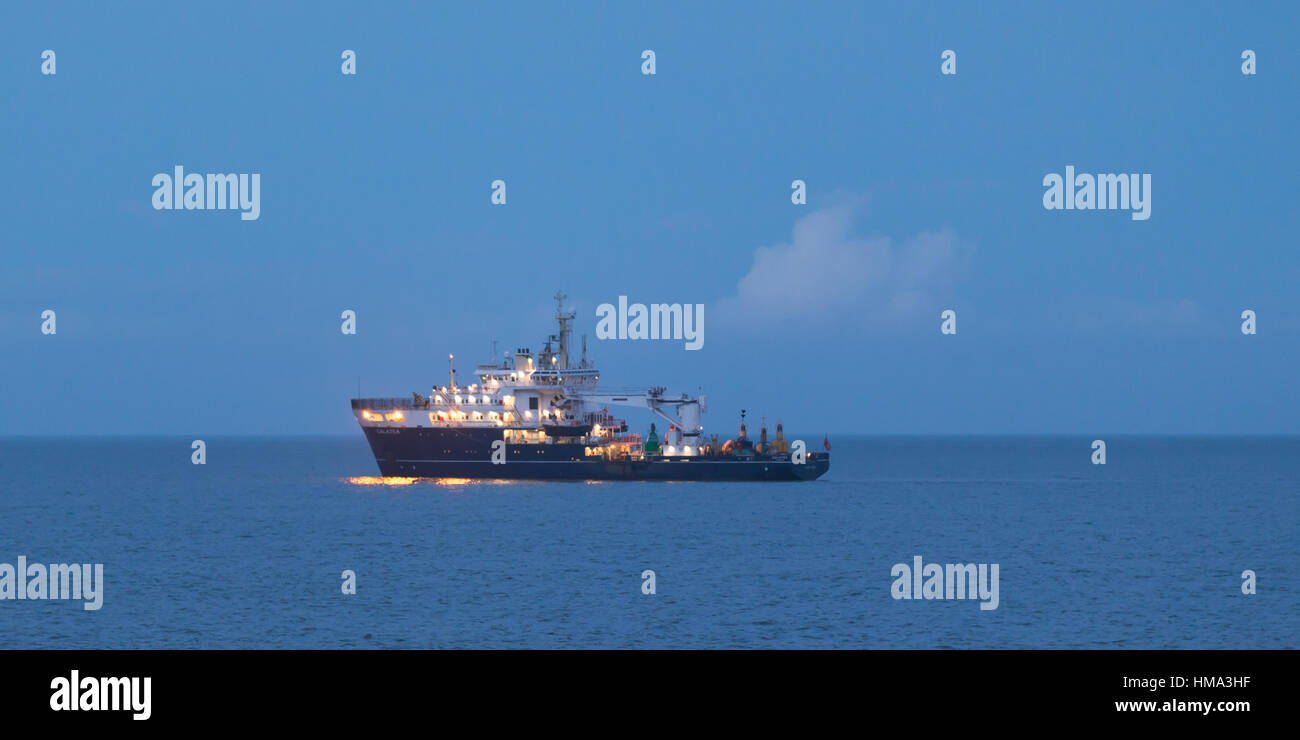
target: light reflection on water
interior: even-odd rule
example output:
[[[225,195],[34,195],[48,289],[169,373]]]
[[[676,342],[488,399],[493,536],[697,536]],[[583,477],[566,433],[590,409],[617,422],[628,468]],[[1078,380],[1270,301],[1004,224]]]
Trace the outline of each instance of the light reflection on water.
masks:
[[[483,485],[507,485],[531,483],[536,481],[529,481],[506,479],[480,479],[445,477],[393,477],[371,476],[355,476],[345,479],[348,484],[362,486],[404,486],[417,483],[446,486]],[[602,481],[587,481],[587,483],[598,483]]]

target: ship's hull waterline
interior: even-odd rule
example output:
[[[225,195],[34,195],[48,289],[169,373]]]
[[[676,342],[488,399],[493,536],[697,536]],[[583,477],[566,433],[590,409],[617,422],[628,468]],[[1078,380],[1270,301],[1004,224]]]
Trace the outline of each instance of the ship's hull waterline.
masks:
[[[492,442],[503,439],[501,430],[472,428],[448,429],[385,427],[367,427],[365,432],[381,474],[386,477],[448,478],[529,480],[742,481],[796,481],[813,480],[826,473],[829,467],[829,454],[814,453],[802,464],[760,456],[655,456],[640,458],[607,459],[602,456],[587,456],[585,444],[556,442],[550,444],[505,446],[505,463],[492,463]]]

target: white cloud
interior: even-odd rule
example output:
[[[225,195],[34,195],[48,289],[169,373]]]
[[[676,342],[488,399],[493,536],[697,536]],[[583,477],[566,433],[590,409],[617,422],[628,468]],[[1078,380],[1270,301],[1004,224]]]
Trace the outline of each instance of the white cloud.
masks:
[[[849,314],[861,319],[863,323],[898,320],[922,314],[939,316],[939,302],[948,299],[947,290],[963,267],[967,251],[951,231],[924,232],[897,245],[888,237],[858,238],[852,237],[852,208],[840,207],[816,211],[796,221],[790,243],[757,248],[750,271],[739,280],[734,295],[721,300],[716,307],[720,323],[820,318]]]

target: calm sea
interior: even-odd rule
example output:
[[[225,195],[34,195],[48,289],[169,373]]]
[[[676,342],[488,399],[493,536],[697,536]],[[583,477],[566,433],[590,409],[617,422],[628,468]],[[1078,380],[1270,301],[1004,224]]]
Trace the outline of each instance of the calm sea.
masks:
[[[348,438],[207,438],[207,465],[192,465],[189,438],[0,438],[0,562],[103,563],[104,607],[92,613],[69,601],[0,601],[0,634],[5,648],[618,648],[622,647],[907,648],[1300,648],[1300,438],[1107,438],[1107,465],[1091,465],[1091,438],[834,438],[831,471],[822,481],[795,484],[527,483],[420,481],[407,485],[373,485],[351,479],[378,474],[362,437]],[[926,562],[999,564],[999,608],[981,611],[976,600],[894,600],[891,568],[918,555]],[[1256,572],[1257,594],[1241,593],[1244,570]],[[356,573],[356,595],[343,595],[341,573]],[[656,594],[642,594],[642,571],[654,570]]]

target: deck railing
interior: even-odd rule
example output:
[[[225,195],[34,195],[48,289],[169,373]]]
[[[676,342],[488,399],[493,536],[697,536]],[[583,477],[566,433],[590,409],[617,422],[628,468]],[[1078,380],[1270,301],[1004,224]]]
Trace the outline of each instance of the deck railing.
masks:
[[[351,399],[351,408],[364,410],[379,411],[400,409],[404,410],[425,409],[429,407],[428,403],[417,404],[414,398],[402,397],[394,398],[371,398]]]

